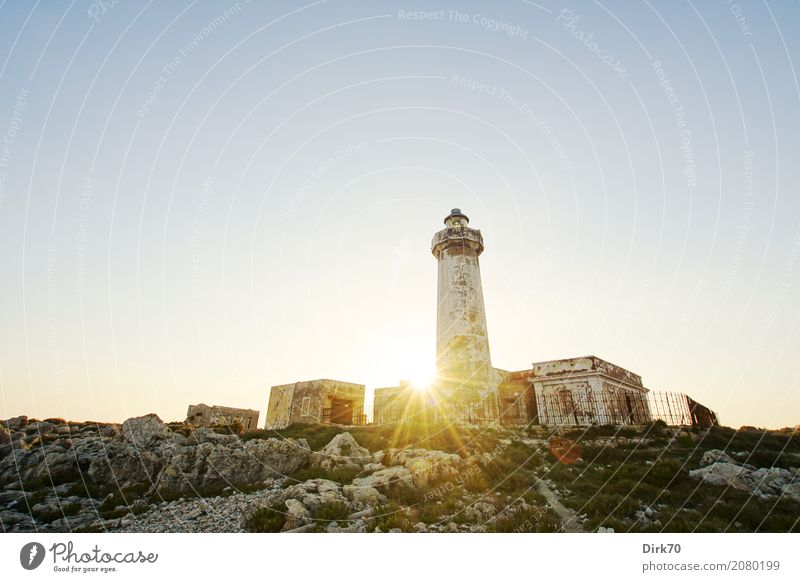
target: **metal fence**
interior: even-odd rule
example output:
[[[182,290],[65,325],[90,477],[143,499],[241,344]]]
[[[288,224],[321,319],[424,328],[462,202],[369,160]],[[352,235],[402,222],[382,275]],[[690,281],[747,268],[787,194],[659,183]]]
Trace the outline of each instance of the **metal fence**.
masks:
[[[534,423],[551,426],[582,426],[594,424],[643,424],[650,420],[649,406],[645,394],[622,390],[611,392],[597,393],[591,389],[583,390],[564,389],[544,394],[536,393],[536,411],[538,418],[532,419]]]
[[[708,427],[718,423],[715,413],[682,393],[653,391],[642,394],[624,390],[608,392],[599,395],[591,391],[582,392],[565,390],[558,393],[536,394],[536,414],[531,420],[533,424],[564,426],[584,426],[594,424],[642,424],[660,420],[671,426],[697,426]]]
[[[326,424],[357,425],[363,425],[367,424],[367,418],[363,411],[363,406],[359,405],[353,405],[348,407],[349,410],[337,410],[332,407],[326,407],[322,409],[322,414],[321,423]]]
[[[653,392],[641,393],[623,389],[607,391],[599,394],[592,390],[575,390],[564,389],[543,394],[531,391],[526,394],[517,393],[513,398],[499,398],[496,417],[503,425],[520,426],[528,425],[567,426],[644,424],[660,420],[671,426],[696,426],[707,427],[717,424],[717,418],[714,412],[681,393],[669,392]],[[376,415],[376,423],[389,423],[429,419],[442,420],[448,416],[446,403],[427,407],[409,406],[399,398],[397,402],[386,403]],[[453,416],[452,421],[456,418],[465,421],[467,417]]]

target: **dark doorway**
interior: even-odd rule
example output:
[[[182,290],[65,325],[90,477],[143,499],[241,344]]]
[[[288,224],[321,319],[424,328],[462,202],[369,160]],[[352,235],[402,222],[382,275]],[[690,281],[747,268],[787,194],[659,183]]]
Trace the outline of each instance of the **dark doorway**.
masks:
[[[525,394],[527,418],[528,422],[535,424],[539,424],[538,403],[537,405],[535,390],[532,383],[528,383]]]
[[[337,424],[351,425],[353,422],[353,401],[345,399],[333,398],[331,400],[330,423]]]
[[[501,410],[500,411],[501,423],[505,425],[514,425],[521,424],[522,420],[519,414],[519,407],[516,397],[507,397],[500,399]]]
[[[633,414],[633,408],[631,399],[629,394],[625,394],[625,400],[627,412],[627,417],[626,422],[632,425],[634,421]]]

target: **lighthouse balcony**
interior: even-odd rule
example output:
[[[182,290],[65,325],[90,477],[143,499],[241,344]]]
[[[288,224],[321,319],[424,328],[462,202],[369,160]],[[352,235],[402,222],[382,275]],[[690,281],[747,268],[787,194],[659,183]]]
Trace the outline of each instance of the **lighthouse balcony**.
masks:
[[[445,249],[455,246],[463,246],[465,245],[474,249],[479,253],[483,251],[484,243],[480,230],[466,227],[450,227],[442,230],[436,233],[433,238],[431,247],[433,255],[438,258],[440,252]]]

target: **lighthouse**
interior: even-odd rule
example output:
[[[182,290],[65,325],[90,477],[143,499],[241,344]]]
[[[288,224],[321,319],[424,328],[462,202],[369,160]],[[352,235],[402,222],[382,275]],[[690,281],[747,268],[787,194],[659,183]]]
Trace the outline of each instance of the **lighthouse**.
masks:
[[[443,397],[442,406],[448,410],[447,416],[473,421],[481,421],[497,417],[497,385],[491,362],[480,270],[479,257],[485,248],[481,231],[469,227],[469,218],[456,207],[444,220],[445,228],[435,234],[432,241],[432,252],[438,263],[438,284],[436,361],[438,390]]]

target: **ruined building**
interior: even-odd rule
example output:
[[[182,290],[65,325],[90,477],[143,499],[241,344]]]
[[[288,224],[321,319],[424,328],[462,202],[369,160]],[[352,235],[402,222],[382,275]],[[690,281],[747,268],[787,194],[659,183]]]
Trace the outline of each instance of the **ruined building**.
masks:
[[[445,227],[434,235],[431,250],[438,263],[436,381],[426,391],[419,391],[405,381],[396,386],[375,389],[372,422],[379,424],[413,421],[418,422],[442,421],[486,425],[496,424],[513,425],[541,424],[546,425],[639,424],[661,418],[670,424],[710,425],[718,422],[713,412],[681,394],[653,394],[644,386],[641,377],[623,368],[593,356],[532,363],[530,368],[517,371],[502,370],[492,366],[482,288],[479,259],[485,247],[481,231],[470,227],[468,217],[456,207],[444,220]],[[266,428],[280,428],[296,423],[364,424],[364,385],[330,380],[317,380],[271,387]]]
[[[202,403],[195,405],[189,405],[187,415],[186,422],[195,426],[202,427],[222,426],[240,424],[243,429],[248,430],[256,429],[260,413],[256,410],[227,407],[214,405],[211,406]]]
[[[265,428],[276,429],[284,428],[292,424],[329,424],[358,425],[367,423],[363,412],[365,385],[326,379],[321,379],[282,385],[272,386],[270,393]]]
[[[431,250],[438,263],[437,346],[437,379],[427,392],[421,394],[407,384],[375,390],[373,421],[377,424],[413,420],[453,421],[480,424],[531,425],[642,424],[659,417],[673,424],[712,424],[717,422],[714,413],[683,395],[653,395],[643,385],[641,377],[623,368],[593,356],[532,363],[531,368],[517,371],[507,371],[492,367],[491,361],[480,271],[479,258],[484,249],[484,240],[479,230],[470,228],[468,217],[456,208],[444,219],[445,228],[434,234]]]

